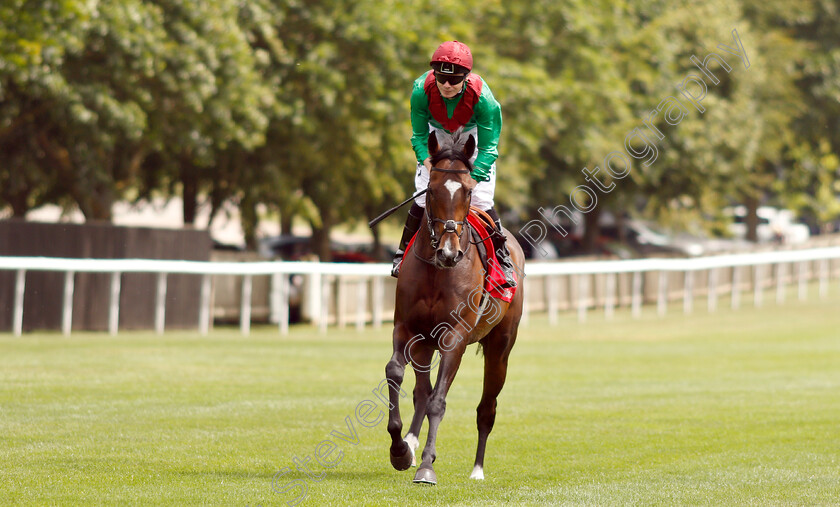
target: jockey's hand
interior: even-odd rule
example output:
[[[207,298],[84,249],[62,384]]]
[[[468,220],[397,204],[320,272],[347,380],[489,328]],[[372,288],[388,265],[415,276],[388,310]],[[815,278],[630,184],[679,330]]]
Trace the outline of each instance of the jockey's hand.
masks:
[[[427,171],[431,172],[432,166],[430,157],[429,157],[423,161],[423,164],[427,170]]]

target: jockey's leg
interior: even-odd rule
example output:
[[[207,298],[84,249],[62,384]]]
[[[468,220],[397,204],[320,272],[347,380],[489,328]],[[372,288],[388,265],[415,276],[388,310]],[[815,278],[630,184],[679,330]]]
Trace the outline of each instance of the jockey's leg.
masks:
[[[400,243],[395,254],[391,275],[396,278],[398,275],[406,248],[410,240],[419,229],[424,212],[426,200],[424,193],[416,197],[408,214]],[[430,174],[423,164],[418,162],[416,167],[415,178],[415,192],[419,191],[428,187]]]
[[[405,250],[408,244],[411,239],[419,229],[424,212],[424,208],[419,205],[415,201],[409,211],[399,245],[395,255],[391,275],[397,278]]]
[[[505,283],[499,288],[514,288],[517,284],[514,275],[514,268],[509,251],[506,245],[506,237],[503,232],[500,219],[494,207],[486,211],[493,220],[496,226],[497,232],[491,235],[494,250],[495,250],[500,267],[505,277]]]

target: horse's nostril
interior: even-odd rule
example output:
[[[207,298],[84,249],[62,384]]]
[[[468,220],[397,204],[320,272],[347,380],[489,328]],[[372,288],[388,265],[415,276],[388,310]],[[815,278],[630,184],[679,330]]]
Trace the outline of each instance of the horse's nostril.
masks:
[[[453,254],[453,252],[447,249],[441,248],[436,251],[436,257],[439,265],[446,267],[453,267],[459,258],[459,253]]]
[[[463,258],[464,254],[464,252],[462,251],[458,251],[453,262],[457,263]]]

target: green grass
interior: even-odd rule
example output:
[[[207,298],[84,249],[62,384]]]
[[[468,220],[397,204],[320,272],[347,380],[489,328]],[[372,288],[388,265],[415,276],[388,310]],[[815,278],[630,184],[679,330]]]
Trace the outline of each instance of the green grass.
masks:
[[[489,440],[485,482],[469,481],[476,441],[475,410],[481,387],[481,359],[470,349],[448,398],[448,409],[438,437],[437,487],[411,485],[412,473],[390,469],[385,421],[366,429],[355,422],[354,408],[381,382],[390,351],[390,328],[377,331],[333,330],[325,337],[308,327],[293,328],[290,337],[279,337],[274,329],[259,329],[244,338],[235,330],[216,329],[208,338],[192,333],[73,334],[69,339],[56,334],[0,335],[0,504],[282,505],[295,495],[272,490],[272,476],[296,457],[312,456],[320,442],[328,438],[338,443],[343,459],[317,482],[296,471],[277,481],[278,490],[294,479],[308,484],[307,505],[829,505],[840,500],[840,297],[795,301],[754,309],[747,299],[739,312],[723,309],[710,315],[702,307],[685,317],[674,306],[662,321],[648,307],[639,321],[620,311],[609,324],[595,311],[582,326],[568,313],[554,329],[537,315],[523,328],[511,358],[508,381],[500,397],[496,426]],[[360,442],[354,446],[329,435],[334,429],[346,434],[349,415]],[[403,403],[404,421],[410,418],[410,402]],[[413,387],[413,374],[407,373],[406,391]]]

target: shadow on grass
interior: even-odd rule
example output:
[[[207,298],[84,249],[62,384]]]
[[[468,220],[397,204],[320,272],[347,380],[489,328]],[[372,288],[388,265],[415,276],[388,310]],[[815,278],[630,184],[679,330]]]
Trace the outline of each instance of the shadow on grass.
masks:
[[[362,480],[385,479],[390,476],[390,470],[376,471],[366,470],[362,471],[344,470],[326,470],[322,468],[313,471],[313,473],[323,473],[323,477],[316,481],[313,476],[292,468],[292,469],[278,478],[284,482],[300,480],[312,483],[325,484],[331,482]],[[178,475],[199,477],[204,476],[221,477],[226,478],[264,480],[270,483],[279,471],[271,472],[262,472],[243,470],[180,470],[174,473]]]

